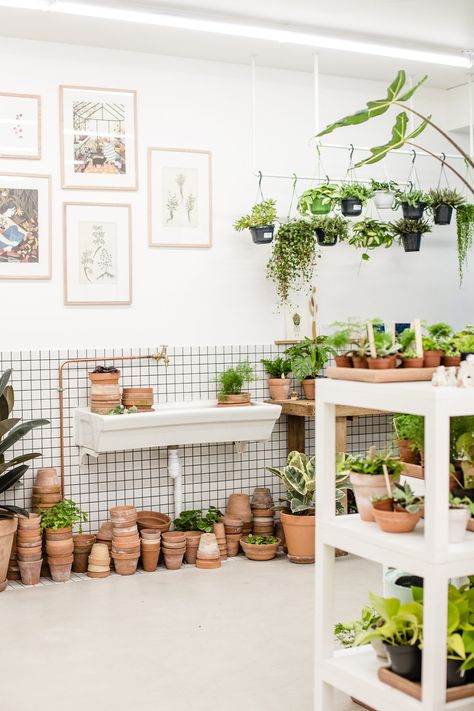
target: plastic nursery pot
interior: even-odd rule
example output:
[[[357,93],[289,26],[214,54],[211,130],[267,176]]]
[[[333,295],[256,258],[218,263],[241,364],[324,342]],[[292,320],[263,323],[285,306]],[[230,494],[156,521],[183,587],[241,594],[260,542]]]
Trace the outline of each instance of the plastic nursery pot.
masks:
[[[308,378],[301,381],[301,384],[303,389],[304,395],[307,400],[315,400],[315,386],[316,380],[313,378]]]
[[[452,206],[442,204],[444,205],[438,205],[434,210],[434,223],[438,225],[449,225],[451,221],[453,210]],[[451,659],[447,661],[452,661]]]
[[[374,358],[367,358],[368,369],[389,369],[394,367],[393,363],[393,359],[390,355],[386,357]]]
[[[223,399],[218,401],[217,406],[220,407],[245,406],[250,406],[250,393],[242,393],[238,394],[230,394],[221,396]]]
[[[311,204],[310,210],[312,214],[316,215],[327,214],[331,211],[331,203],[323,204],[322,199],[320,198],[315,198]]]
[[[452,490],[453,496],[461,498],[466,497],[470,499],[470,500],[474,502],[474,488],[463,488],[458,486],[454,486]]]
[[[421,219],[423,215],[426,205],[423,203],[419,203],[415,206],[412,206],[406,203],[402,203],[402,207],[403,217],[406,219]]]
[[[394,193],[387,191],[381,190],[379,191],[375,191],[374,196],[373,195],[375,206],[379,209],[390,209],[393,207],[394,199]]]
[[[373,513],[376,523],[382,531],[392,533],[405,533],[413,531],[421,517],[422,511],[416,513],[412,513],[404,511],[385,511],[373,506]]]
[[[395,646],[384,643],[384,648],[387,654],[390,664],[391,671],[399,675],[412,681],[419,681],[421,677],[422,659],[421,651],[418,647],[410,645],[405,645]]]
[[[317,241],[320,246],[336,246],[338,239],[336,234],[331,237],[327,237],[325,229],[320,228],[316,228],[315,232],[316,234]]]
[[[315,557],[315,516],[307,515],[297,516],[281,511],[280,518],[283,526],[288,552],[288,557],[291,562],[298,563],[314,563]]]
[[[247,558],[254,561],[265,561],[272,560],[277,554],[280,543],[279,539],[277,543],[269,544],[250,544],[246,542],[244,538],[241,538],[240,544]]]
[[[267,244],[272,242],[274,233],[274,225],[268,225],[264,226],[256,227],[249,228],[252,236],[252,241],[256,244]]]
[[[269,378],[267,379],[269,390],[271,400],[287,400],[289,396],[291,380],[287,378]]]
[[[460,667],[463,661],[459,660],[447,659],[447,688],[463,685],[468,682],[468,674],[464,671],[460,670]]]
[[[25,585],[34,585],[39,583],[42,564],[42,559],[34,561],[18,561],[18,565],[19,565],[22,583]]]
[[[359,216],[362,212],[362,202],[357,198],[346,198],[341,200],[341,211],[344,216]]]
[[[420,251],[422,234],[420,233],[410,232],[412,233],[405,233],[401,236],[403,247],[405,252],[416,252]]]
[[[468,521],[470,517],[470,513],[467,507],[463,506],[462,508],[450,508],[448,514],[448,543],[459,543],[464,540]]]
[[[368,368],[367,358],[364,356],[362,357],[354,355],[352,357],[351,355],[352,364],[354,368],[364,369]]]
[[[350,472],[350,480],[354,493],[359,514],[363,521],[375,521],[372,506],[372,498],[384,496],[388,494],[384,476],[382,475],[360,474],[362,473]],[[390,476],[391,484],[394,479]]]
[[[414,357],[416,358],[402,358],[402,367],[405,368],[422,368],[424,360],[423,357],[417,358],[419,357]]]
[[[353,363],[351,357],[346,355],[336,355],[335,358],[336,367],[350,368],[353,367]]]
[[[448,356],[444,355],[442,359],[442,362],[445,367],[459,367],[461,360],[461,356]]]
[[[439,350],[435,350],[431,351],[427,350],[429,351],[424,351],[423,362],[423,367],[437,367],[441,364],[441,359],[443,356],[443,351]]]

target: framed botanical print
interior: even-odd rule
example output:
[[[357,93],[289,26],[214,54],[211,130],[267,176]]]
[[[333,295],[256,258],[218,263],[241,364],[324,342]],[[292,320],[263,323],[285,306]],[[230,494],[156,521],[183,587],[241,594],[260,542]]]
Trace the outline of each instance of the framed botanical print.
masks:
[[[210,247],[212,243],[211,192],[211,152],[202,150],[162,148],[148,148],[148,213],[149,245],[155,247],[170,247],[174,248],[191,247]]]
[[[137,174],[136,92],[132,90],[109,89],[73,86],[60,86],[60,120],[61,142],[62,188],[69,189],[138,190]]]
[[[51,279],[51,177],[46,175],[0,173],[0,279]]]
[[[65,305],[125,305],[131,303],[131,206],[127,204],[79,203],[64,203],[64,261]]]
[[[27,159],[41,159],[41,97],[37,95],[10,93],[0,93],[0,158]]]

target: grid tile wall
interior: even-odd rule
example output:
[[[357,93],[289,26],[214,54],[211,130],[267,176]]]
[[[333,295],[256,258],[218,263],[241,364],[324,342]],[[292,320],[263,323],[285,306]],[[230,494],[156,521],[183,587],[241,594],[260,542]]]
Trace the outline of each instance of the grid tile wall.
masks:
[[[65,441],[65,495],[76,501],[81,508],[89,513],[91,530],[97,530],[98,524],[108,519],[108,509],[112,506],[133,502],[139,509],[152,509],[173,515],[173,485],[167,474],[167,448],[109,453],[80,465],[78,448],[73,443],[74,409],[88,404],[89,390],[88,372],[94,367],[94,362],[68,365],[64,371]],[[12,450],[15,455],[29,450],[42,452],[42,457],[34,460],[21,483],[1,497],[6,502],[30,508],[33,483],[36,469],[44,466],[53,466],[60,470],[59,403],[58,376],[60,362],[73,358],[94,357],[99,365],[103,357],[150,354],[156,351],[155,346],[131,349],[1,352],[1,370],[11,367],[16,400],[14,414],[25,420],[43,417],[51,421],[50,425],[35,430]],[[277,423],[270,441],[262,443],[250,442],[245,452],[236,454],[232,443],[185,446],[180,448],[183,468],[184,508],[206,508],[212,504],[224,509],[228,494],[237,491],[251,493],[256,486],[267,486],[272,489],[275,500],[281,495],[279,480],[265,470],[265,466],[282,466],[285,462],[287,451],[287,427],[284,415]],[[216,398],[216,374],[242,360],[247,360],[255,367],[258,379],[249,388],[256,399],[268,397],[265,374],[259,359],[277,356],[279,349],[274,345],[233,345],[235,346],[179,347],[169,349],[170,363],[168,367],[153,360],[125,361],[117,364],[121,371],[121,385],[131,387],[152,386],[157,402]],[[349,427],[348,440],[351,451],[362,451],[372,444],[385,444],[390,429],[387,417],[357,418]],[[306,452],[314,455],[314,420],[306,418]]]

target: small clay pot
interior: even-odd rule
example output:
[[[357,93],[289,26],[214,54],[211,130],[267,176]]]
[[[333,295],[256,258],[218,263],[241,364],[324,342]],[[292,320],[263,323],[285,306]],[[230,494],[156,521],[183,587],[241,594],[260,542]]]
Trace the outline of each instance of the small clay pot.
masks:
[[[145,540],[154,540],[159,541],[161,538],[161,531],[158,529],[142,529],[140,532],[140,537]]]
[[[137,525],[139,530],[146,529],[158,529],[163,533],[168,531],[171,525],[171,518],[168,516],[159,512],[149,511],[139,511],[137,514]]]
[[[405,511],[386,511],[373,507],[373,514],[376,522],[382,531],[394,533],[403,533],[413,531],[421,517],[422,513],[421,509],[418,513],[412,513]]]
[[[221,562],[220,558],[212,560],[204,560],[198,558],[196,561],[196,568],[209,570],[210,569],[216,569],[221,567]]]
[[[367,358],[368,369],[388,369],[394,367],[393,363],[393,359],[390,355],[386,357],[374,358]]]
[[[88,560],[89,556],[88,551],[82,552],[78,552],[75,548],[74,552],[73,557],[72,571],[76,573],[86,573],[88,568]]]
[[[67,527],[60,529],[55,529],[49,528],[45,529],[46,536],[46,540],[53,540],[57,541],[62,540],[72,539],[72,527]]]
[[[86,549],[90,550],[97,539],[95,534],[77,534],[73,536],[74,550],[80,550],[82,551]]]
[[[140,544],[140,538],[138,532],[136,534],[132,535],[117,537],[113,536],[112,542],[113,546],[122,547],[120,548],[134,547]]]
[[[419,357],[414,357],[416,358],[402,358],[402,367],[405,368],[422,368],[424,360],[423,357],[417,358]]]
[[[115,554],[124,555],[139,556],[141,551],[140,545],[135,546],[131,547],[119,547],[115,545],[111,548],[111,553]]]
[[[31,549],[19,549],[17,553],[17,560],[19,561],[30,562],[38,560],[42,558],[42,547],[38,546],[37,548]]]
[[[222,399],[218,401],[217,405],[218,407],[247,406],[251,406],[251,400],[250,393],[243,393],[238,394],[234,394],[224,395]]]
[[[131,521],[135,522],[136,520],[137,514],[135,506],[131,505],[124,505],[122,506],[112,507],[109,512],[112,523],[121,523]]]
[[[109,577],[111,573],[110,568],[108,571],[98,572],[91,571],[87,571],[87,576],[91,578],[104,578]]]
[[[249,495],[241,493],[234,493],[228,497],[226,514],[227,513],[230,518],[237,518],[243,521],[251,520],[252,516],[250,505],[250,499]],[[227,517],[224,517],[224,524]]]
[[[163,550],[175,550],[177,551],[182,550],[184,551],[186,547],[186,542],[167,542],[163,541],[162,544]]]
[[[223,522],[218,522],[213,524],[213,532],[217,539],[218,538],[224,538],[225,540],[225,530]]]
[[[347,355],[338,355],[334,357],[336,365],[336,367],[350,368],[353,367],[353,363],[351,357]]]
[[[18,519],[18,533],[26,530],[33,529],[39,529],[40,527],[41,516],[39,514],[31,513],[30,512],[29,517],[19,516]]]
[[[285,378],[268,378],[267,382],[271,399],[276,401],[281,400],[287,400],[289,396],[291,384],[291,379]]]
[[[39,468],[36,474],[35,481],[35,486],[39,487],[42,486],[60,486],[60,482],[55,468]]]
[[[460,365],[461,360],[461,356],[450,356],[444,355],[442,358],[443,365],[446,367],[459,367]]]
[[[20,546],[24,548],[30,548],[40,546],[42,543],[42,538],[41,536],[37,536],[34,538],[29,538],[25,540],[22,537],[21,539],[17,539],[17,546]]]
[[[220,556],[217,542],[215,534],[211,533],[203,533],[200,539],[198,551],[197,558],[210,558],[214,556]]]
[[[390,511],[390,512],[394,510],[394,499],[392,498],[387,498],[379,501],[373,502],[372,503],[372,507],[378,510],[379,511]]]
[[[88,571],[86,572],[101,573],[110,571],[110,567],[107,565],[108,566],[89,562],[88,567]]]
[[[246,542],[244,538],[241,538],[240,544],[246,556],[249,560],[260,561],[266,561],[275,558],[280,544],[280,539],[277,543],[269,544],[250,544]]]
[[[363,356],[359,356],[353,355],[351,357],[353,367],[359,369],[364,369],[368,368],[367,357]]]
[[[230,557],[234,557],[238,555],[240,551],[240,546],[239,542],[241,534],[237,534],[239,539],[235,540],[229,540],[229,537],[227,537],[227,555]]]
[[[315,386],[316,380],[311,378],[306,379],[301,381],[301,384],[303,389],[304,395],[307,400],[315,400]]]
[[[159,540],[141,539],[140,544],[142,549],[149,549],[151,550],[155,548],[160,548],[161,546],[161,540]]]
[[[20,571],[22,583],[25,585],[34,585],[39,583],[42,564],[42,559],[34,561],[23,561],[19,560],[18,564]]]
[[[63,540],[52,540],[46,541],[46,550],[49,557],[54,556],[68,555],[72,554],[74,549],[74,545],[72,538]]]
[[[170,570],[175,570],[180,569],[183,561],[184,554],[184,550],[182,551],[169,550],[163,549],[164,556],[164,560],[166,568]]]
[[[259,507],[252,506],[252,511],[254,519],[257,518],[265,518],[265,517],[273,519],[275,512],[273,508],[273,502],[269,508]]]
[[[398,447],[401,461],[406,463],[417,464],[418,462],[417,453],[411,449],[409,440],[397,440]]]
[[[146,549],[142,549],[141,555],[143,570],[147,572],[152,572],[156,570],[160,553],[160,547],[158,546],[156,550]]]
[[[273,505],[273,499],[271,491],[268,487],[256,487],[252,495],[251,502],[251,508],[271,508]]]
[[[51,576],[54,582],[65,582],[70,579],[71,570],[73,559],[73,555],[55,558],[53,557],[48,557],[48,563],[50,570]],[[67,558],[70,562],[58,562],[63,560]]]
[[[137,569],[138,561],[138,556],[131,558],[123,558],[119,557],[115,554],[113,554],[114,563],[115,567],[115,571],[120,575],[131,575],[135,573]]]
[[[56,485],[39,485],[41,486],[35,485],[33,486],[32,493],[37,495],[48,494],[58,494],[61,500],[61,488],[60,483]]]
[[[186,537],[185,532],[179,531],[174,531],[170,532],[166,532],[162,533],[162,540],[163,544],[172,543],[185,543]]]
[[[441,350],[430,350],[424,351],[423,362],[423,367],[438,367],[441,362],[441,358],[444,356],[444,352]]]
[[[124,537],[136,534],[138,534],[138,528],[135,522],[131,525],[123,526],[124,527],[119,527],[113,524],[113,537]]]

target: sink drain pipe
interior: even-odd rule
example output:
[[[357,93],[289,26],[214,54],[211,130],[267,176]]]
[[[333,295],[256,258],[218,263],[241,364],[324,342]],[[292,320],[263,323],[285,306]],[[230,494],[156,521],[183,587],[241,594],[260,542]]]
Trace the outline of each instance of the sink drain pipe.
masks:
[[[174,518],[180,517],[183,507],[183,495],[182,472],[182,467],[178,447],[174,446],[175,447],[168,447],[168,475],[173,480],[174,486],[174,491],[173,495],[174,501]]]

